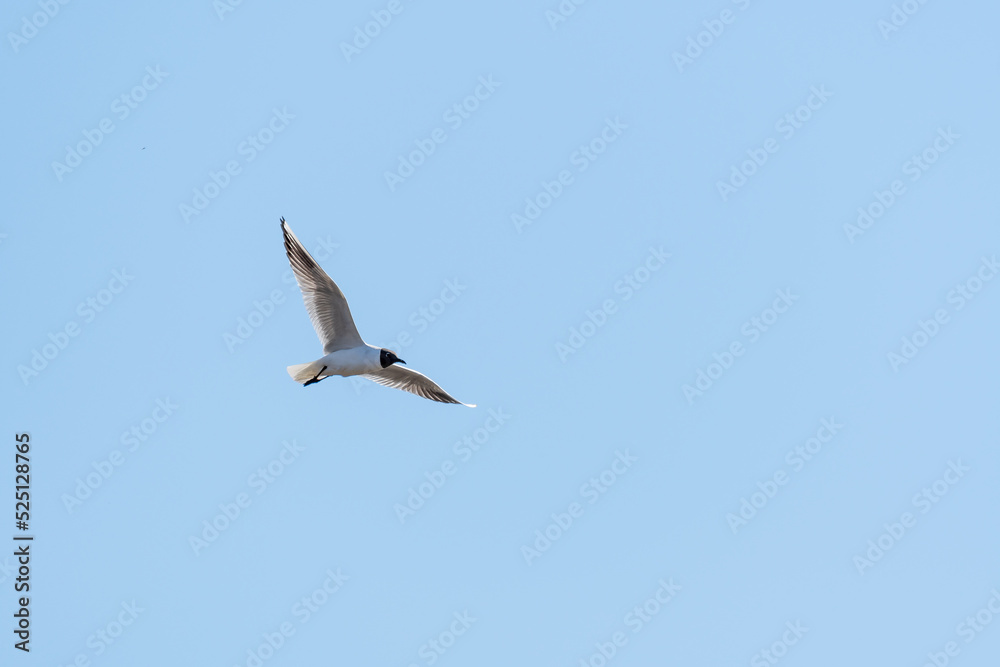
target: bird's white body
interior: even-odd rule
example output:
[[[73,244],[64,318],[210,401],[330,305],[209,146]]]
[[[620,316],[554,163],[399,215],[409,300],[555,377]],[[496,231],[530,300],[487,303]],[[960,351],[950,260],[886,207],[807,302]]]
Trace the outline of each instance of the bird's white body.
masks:
[[[289,366],[287,370],[293,379],[299,382],[304,382],[314,378],[319,379],[334,375],[345,376],[364,375],[382,370],[380,359],[381,349],[367,344],[364,345],[335,351],[311,363]]]

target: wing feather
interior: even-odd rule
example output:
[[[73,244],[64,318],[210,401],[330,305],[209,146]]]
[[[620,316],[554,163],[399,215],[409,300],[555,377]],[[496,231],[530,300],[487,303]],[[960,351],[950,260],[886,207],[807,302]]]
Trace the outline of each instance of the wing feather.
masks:
[[[305,249],[282,217],[281,224],[284,236],[284,243],[288,259],[302,293],[308,314],[326,354],[336,351],[364,345],[352,317],[346,298],[340,289]]]
[[[465,405],[470,408],[476,405],[463,403],[454,398],[428,377],[416,371],[395,364],[375,373],[365,374],[363,376],[381,385],[402,390],[430,400],[444,403]]]

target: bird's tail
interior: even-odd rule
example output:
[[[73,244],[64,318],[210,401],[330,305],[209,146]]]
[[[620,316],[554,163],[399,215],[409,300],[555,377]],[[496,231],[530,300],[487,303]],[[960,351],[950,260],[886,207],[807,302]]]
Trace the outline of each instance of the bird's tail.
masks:
[[[300,383],[304,383],[311,379],[315,378],[318,373],[323,369],[324,364],[320,361],[309,362],[311,363],[287,366],[287,370],[292,379]]]

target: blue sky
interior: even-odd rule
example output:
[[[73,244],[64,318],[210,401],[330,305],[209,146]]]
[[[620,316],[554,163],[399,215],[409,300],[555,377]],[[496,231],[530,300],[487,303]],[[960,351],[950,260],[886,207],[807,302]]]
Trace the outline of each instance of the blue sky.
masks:
[[[997,6],[987,2],[604,2],[466,3],[450,2],[113,4],[17,0],[4,10],[1,66],[7,89],[0,260],[7,317],[3,390],[8,453],[3,496],[13,505],[15,434],[30,434],[30,524],[31,544],[30,655],[21,654],[9,629],[1,654],[34,665],[394,665],[911,664],[991,665],[1000,647],[997,506],[998,359],[997,102]],[[364,339],[390,348],[474,409],[435,403],[364,381],[338,378],[303,389],[284,370],[322,354],[281,246],[280,215],[345,292]],[[0,556],[0,604],[12,628],[16,560]]]

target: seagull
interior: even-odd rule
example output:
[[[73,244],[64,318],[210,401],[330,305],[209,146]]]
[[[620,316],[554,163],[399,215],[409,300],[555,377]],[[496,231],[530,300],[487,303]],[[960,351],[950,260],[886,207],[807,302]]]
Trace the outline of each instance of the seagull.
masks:
[[[476,407],[456,400],[428,377],[416,371],[395,364],[406,364],[391,350],[370,345],[361,338],[354,322],[345,296],[336,284],[305,249],[282,217],[280,219],[287,256],[301,291],[309,317],[322,344],[325,357],[310,363],[288,366],[287,371],[294,380],[308,386],[334,375],[349,376],[359,375],[382,385],[403,390],[433,401]]]

